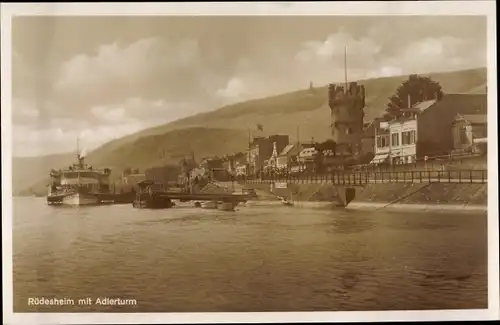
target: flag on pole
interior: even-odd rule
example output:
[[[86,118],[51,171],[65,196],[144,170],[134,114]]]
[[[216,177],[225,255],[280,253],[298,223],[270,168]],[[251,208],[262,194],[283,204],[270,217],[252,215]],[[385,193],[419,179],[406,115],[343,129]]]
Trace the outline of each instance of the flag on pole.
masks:
[[[263,125],[261,124],[257,124],[257,128],[259,131],[263,131]]]

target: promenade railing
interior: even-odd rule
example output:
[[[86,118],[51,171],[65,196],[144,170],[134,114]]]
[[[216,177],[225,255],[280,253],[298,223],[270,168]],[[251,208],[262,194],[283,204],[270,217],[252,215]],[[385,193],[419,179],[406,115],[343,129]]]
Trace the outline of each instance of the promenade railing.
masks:
[[[417,171],[399,171],[395,172],[389,171],[365,172],[334,172],[326,174],[272,175],[263,175],[260,177],[239,177],[238,181],[249,183],[269,183],[280,182],[310,184],[319,183],[324,183],[340,185],[357,185],[387,183],[458,183],[487,184],[487,170],[467,170],[445,171]]]

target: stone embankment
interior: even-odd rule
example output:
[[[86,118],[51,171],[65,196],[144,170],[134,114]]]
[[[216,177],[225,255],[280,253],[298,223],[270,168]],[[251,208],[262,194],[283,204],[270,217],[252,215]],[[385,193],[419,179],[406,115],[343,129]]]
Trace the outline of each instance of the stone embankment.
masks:
[[[487,184],[426,183],[418,184],[400,183],[390,184],[368,184],[361,186],[356,186],[356,196],[348,207],[353,208],[400,208],[405,207],[423,209],[463,209],[486,210],[487,206]],[[261,201],[275,200],[279,196],[291,197],[294,202],[314,203],[329,203],[337,194],[337,190],[333,184],[288,184],[287,188],[271,189],[270,184],[237,184],[225,183],[220,185],[233,188],[238,192],[245,188],[254,188]]]

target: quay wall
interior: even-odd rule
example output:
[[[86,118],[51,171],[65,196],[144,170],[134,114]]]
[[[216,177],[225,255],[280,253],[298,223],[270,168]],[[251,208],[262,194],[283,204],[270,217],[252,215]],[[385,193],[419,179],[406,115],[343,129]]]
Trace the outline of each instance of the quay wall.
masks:
[[[472,205],[487,206],[487,184],[431,183],[414,184],[406,183],[387,183],[385,184],[368,184],[360,186],[355,186],[356,190],[356,195],[351,204],[356,203],[404,204],[447,205]],[[288,184],[288,188],[284,189],[275,189],[272,192],[269,184],[247,184],[241,183],[240,185],[245,188],[254,188],[259,196],[264,200],[274,196],[281,196],[292,197],[293,201],[316,202],[328,202],[337,192],[335,185],[329,184]]]

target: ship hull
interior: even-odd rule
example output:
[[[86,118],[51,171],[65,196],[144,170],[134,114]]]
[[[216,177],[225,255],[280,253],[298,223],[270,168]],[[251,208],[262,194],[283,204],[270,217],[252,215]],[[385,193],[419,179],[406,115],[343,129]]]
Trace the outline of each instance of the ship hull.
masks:
[[[50,171],[51,182],[48,186],[47,204],[52,205],[85,206],[106,204],[114,202],[114,198],[109,191],[110,182],[109,177],[111,170],[105,167],[103,170],[93,168],[91,166],[84,163],[84,159],[85,155],[80,152],[77,147],[77,163],[72,165],[65,169],[53,170]]]
[[[91,194],[75,193],[67,193],[69,194],[48,196],[47,199],[48,204],[64,205],[73,206],[85,206],[100,205],[102,200],[96,195]]]
[[[99,197],[95,195],[78,193],[74,193],[63,197],[62,202],[62,204],[66,205],[75,206],[82,206],[99,205],[100,201]]]
[[[142,196],[138,195],[135,199],[132,204],[134,208],[145,209],[164,209],[171,208],[175,206],[175,204],[169,199],[147,196],[146,195]]]
[[[201,206],[203,209],[217,209],[218,207],[218,203],[215,201],[209,201],[202,203]]]
[[[217,206],[218,209],[224,211],[234,211],[235,207],[235,203],[231,202],[219,202]]]

